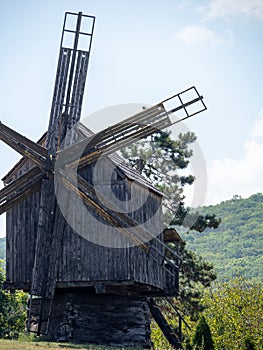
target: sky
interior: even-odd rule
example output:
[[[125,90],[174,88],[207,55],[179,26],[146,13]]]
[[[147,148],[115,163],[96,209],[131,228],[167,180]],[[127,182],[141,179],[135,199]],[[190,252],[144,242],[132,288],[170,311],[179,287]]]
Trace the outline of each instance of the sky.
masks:
[[[153,0],[149,1],[101,0],[92,1],[76,0],[47,0],[43,1],[29,0],[2,0],[0,6],[0,121],[33,140],[37,140],[47,128],[48,123],[64,15],[66,11],[88,13],[96,17],[95,29],[82,114],[91,129],[96,132],[119,120],[113,115],[106,118],[88,117],[92,113],[109,106],[128,103],[154,104],[174,94],[194,85],[203,96],[208,110],[186,121],[181,127],[195,132],[198,138],[195,158],[191,164],[194,174],[203,185],[202,204],[206,205],[218,203],[238,195],[246,197],[258,192],[263,192],[263,52],[263,0]],[[20,157],[6,145],[0,142],[0,175],[3,176]],[[0,219],[0,232],[4,231],[4,215]],[[174,126],[173,134],[180,130]]]

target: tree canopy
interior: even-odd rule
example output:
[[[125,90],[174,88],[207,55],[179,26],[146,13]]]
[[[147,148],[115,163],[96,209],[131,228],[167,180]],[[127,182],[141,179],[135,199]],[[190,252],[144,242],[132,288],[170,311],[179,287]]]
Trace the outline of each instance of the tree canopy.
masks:
[[[231,199],[218,204],[200,208],[200,212],[215,214],[220,217],[222,221],[217,230],[208,229],[203,232],[197,232],[193,235],[183,235],[188,247],[197,254],[202,254],[203,258],[208,261],[213,263],[218,276],[221,279],[227,280],[238,276],[242,276],[247,279],[257,282],[263,282],[263,224],[262,220],[263,206],[263,194],[258,193],[246,198],[242,198],[236,195]]]

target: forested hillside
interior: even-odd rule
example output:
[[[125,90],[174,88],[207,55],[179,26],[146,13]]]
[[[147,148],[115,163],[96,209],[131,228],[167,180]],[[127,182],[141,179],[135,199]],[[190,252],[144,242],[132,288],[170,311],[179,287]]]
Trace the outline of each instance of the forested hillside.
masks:
[[[230,200],[222,202],[217,205],[204,207],[200,212],[209,213],[214,213],[223,220],[218,229],[208,229],[201,233],[197,232],[182,236],[187,242],[189,249],[202,256],[206,260],[213,263],[217,272],[219,277],[226,278],[232,277],[237,275],[263,282],[263,194],[259,193],[243,199],[239,196],[235,196]]]

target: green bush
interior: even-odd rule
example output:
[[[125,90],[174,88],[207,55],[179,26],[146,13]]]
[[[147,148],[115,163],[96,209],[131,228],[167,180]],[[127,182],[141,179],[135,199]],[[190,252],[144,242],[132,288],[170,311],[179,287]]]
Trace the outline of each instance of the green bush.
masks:
[[[13,339],[17,339],[20,332],[23,332],[25,327],[26,313],[27,295],[20,291],[16,291],[12,292],[3,290],[3,283],[5,278],[4,271],[2,266],[2,262],[0,260],[0,338]]]

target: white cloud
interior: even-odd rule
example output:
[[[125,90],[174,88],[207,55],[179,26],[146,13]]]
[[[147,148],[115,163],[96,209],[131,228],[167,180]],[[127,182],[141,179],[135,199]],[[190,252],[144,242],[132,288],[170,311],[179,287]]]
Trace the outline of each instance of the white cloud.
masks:
[[[250,138],[258,140],[262,140],[263,136],[263,111],[260,111],[258,117],[256,120],[249,134]]]
[[[252,127],[247,140],[244,145],[244,151],[240,159],[236,159],[226,158],[222,160],[215,160],[212,164],[210,168],[208,168],[208,190],[207,203],[212,204],[221,202],[222,200],[231,199],[233,195],[237,194],[246,197],[258,192],[263,192],[263,183],[262,179],[263,169],[263,113],[262,111]]]
[[[189,26],[185,27],[175,34],[175,39],[186,44],[200,44],[219,45],[226,44],[231,45],[232,43],[232,33],[228,31],[227,33],[226,31],[226,36],[224,37],[205,27],[196,25],[197,26]]]
[[[240,15],[253,18],[263,19],[263,0],[209,0],[207,5],[201,6],[198,10],[204,13],[206,19],[212,19],[220,17],[235,17]]]

